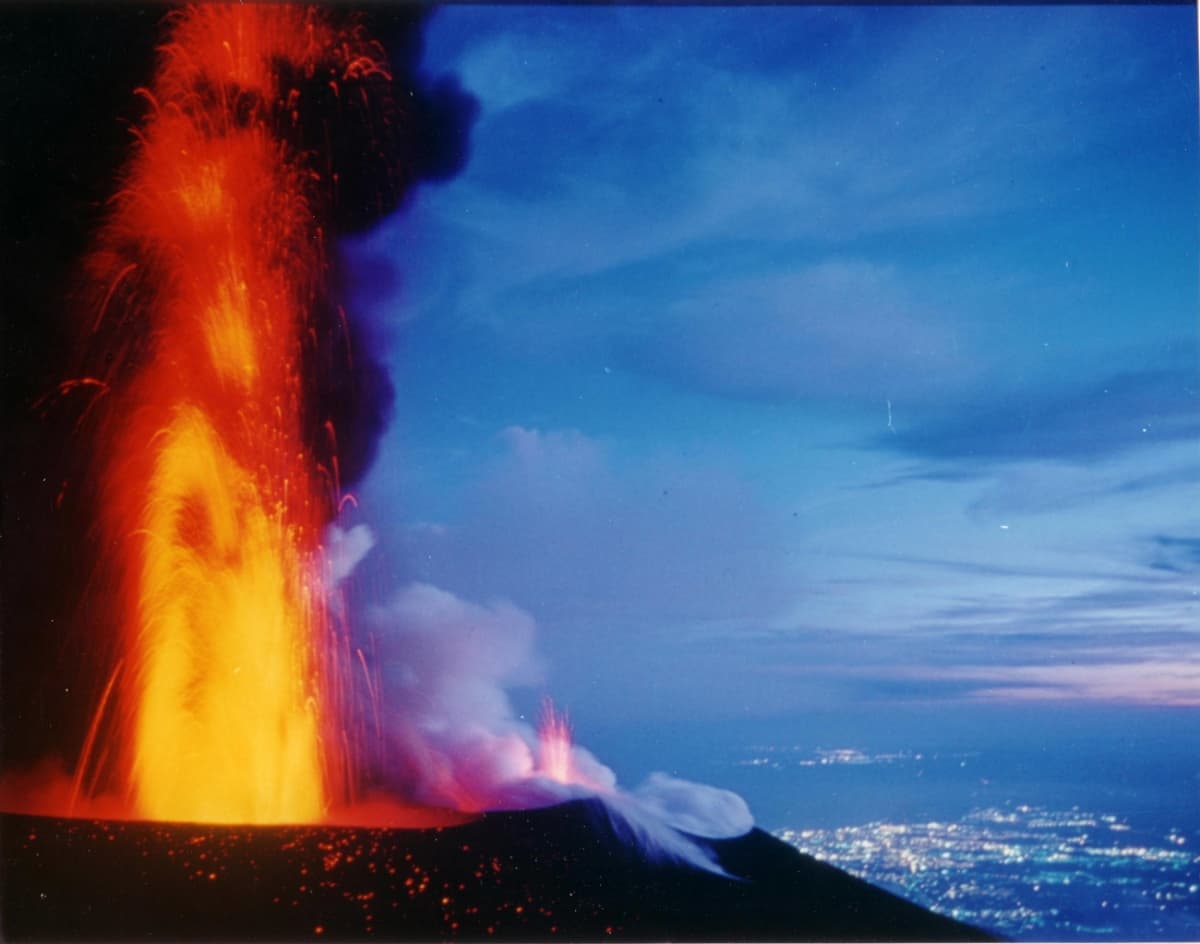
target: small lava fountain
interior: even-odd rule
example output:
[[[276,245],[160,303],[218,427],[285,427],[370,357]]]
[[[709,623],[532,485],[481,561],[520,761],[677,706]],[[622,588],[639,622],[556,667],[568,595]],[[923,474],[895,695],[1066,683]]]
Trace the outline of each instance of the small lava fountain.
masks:
[[[603,790],[600,784],[595,784],[579,770],[574,758],[571,728],[567,714],[557,709],[548,697],[543,703],[538,729],[538,763],[537,772],[551,780],[564,785],[574,784]]]

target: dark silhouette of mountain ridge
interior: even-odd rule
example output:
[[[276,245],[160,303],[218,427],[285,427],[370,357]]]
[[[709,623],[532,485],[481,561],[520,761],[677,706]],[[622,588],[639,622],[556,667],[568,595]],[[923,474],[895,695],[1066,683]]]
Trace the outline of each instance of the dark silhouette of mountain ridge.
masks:
[[[935,914],[801,854],[760,829],[730,840],[695,840],[710,851],[727,876],[651,857],[622,837],[623,831],[599,801],[581,800],[543,809],[487,814],[463,825],[424,829],[305,826],[256,827],[60,819],[8,814],[0,816],[0,929],[5,940],[175,940],[454,939],[703,941],[796,940],[994,940],[978,929]]]

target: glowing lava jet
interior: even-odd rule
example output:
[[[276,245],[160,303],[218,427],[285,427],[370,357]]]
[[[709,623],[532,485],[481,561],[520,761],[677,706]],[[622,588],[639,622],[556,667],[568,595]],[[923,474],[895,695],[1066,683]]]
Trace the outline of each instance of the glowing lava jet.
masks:
[[[569,784],[577,780],[572,759],[572,744],[570,728],[566,714],[557,712],[552,702],[548,699],[544,702],[538,730],[539,752],[539,772],[550,779],[563,784]]]
[[[327,270],[321,214],[336,194],[337,178],[299,133],[304,83],[338,94],[342,82],[367,95],[363,76],[385,76],[378,47],[311,7],[202,5],[176,14],[151,87],[142,91],[151,107],[125,180],[90,266],[107,291],[93,331],[99,345],[123,338],[120,404],[104,434],[102,530],[113,556],[115,621],[121,626],[115,741],[133,815],[154,819],[254,823],[314,821],[344,795],[349,761],[330,653],[337,651],[324,602],[320,534],[339,501],[336,452],[317,458],[305,432],[304,362],[315,359],[314,309],[324,298]],[[81,768],[101,761],[85,755]]]
[[[537,774],[562,785],[584,787],[588,793],[609,794],[614,790],[615,782],[606,782],[605,778],[589,775],[577,761],[567,714],[556,709],[552,700],[547,697],[543,703],[538,729]],[[611,777],[611,772],[593,762],[594,773],[601,771]]]

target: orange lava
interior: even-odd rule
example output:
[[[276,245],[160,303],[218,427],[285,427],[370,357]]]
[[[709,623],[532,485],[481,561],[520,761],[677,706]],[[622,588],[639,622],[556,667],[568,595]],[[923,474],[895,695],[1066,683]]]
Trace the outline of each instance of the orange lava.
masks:
[[[324,818],[323,823],[336,826],[401,829],[414,828],[429,828],[461,825],[478,819],[478,814],[402,803],[388,796],[367,796],[351,806],[333,808]]]
[[[123,633],[115,732],[133,817],[176,821],[244,823],[317,822],[343,797],[347,759],[329,662],[332,643],[322,581],[320,530],[336,509],[337,487],[312,458],[302,435],[302,360],[311,336],[311,313],[327,269],[318,215],[320,176],[310,156],[288,142],[280,124],[297,118],[280,72],[311,76],[318,63],[338,62],[345,76],[380,67],[311,7],[252,5],[200,5],[175,15],[148,98],[152,110],[137,135],[139,147],[91,265],[114,289],[141,278],[134,305],[100,312],[98,323],[135,320],[144,337],[121,410],[105,448],[103,531],[118,579],[111,595]]]
[[[0,814],[14,814],[94,821],[100,820],[113,822],[144,821],[148,818],[139,815],[117,794],[96,794],[77,796],[74,780],[59,763],[51,759],[44,759],[37,766],[21,771],[11,771],[0,775]],[[403,802],[389,795],[369,793],[348,804],[339,804],[328,809],[320,819],[319,825],[357,829],[427,829],[457,826],[476,820],[479,814]]]

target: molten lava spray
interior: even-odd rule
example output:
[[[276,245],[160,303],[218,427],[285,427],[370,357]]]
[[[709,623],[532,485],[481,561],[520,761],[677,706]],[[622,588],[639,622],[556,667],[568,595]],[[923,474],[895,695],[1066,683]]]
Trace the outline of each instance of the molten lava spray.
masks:
[[[543,703],[542,714],[538,729],[539,751],[539,772],[558,783],[569,784],[575,781],[575,774],[572,761],[572,746],[570,726],[566,714],[557,712],[552,701],[547,698]]]
[[[210,6],[190,8],[174,18],[153,85],[143,93],[151,105],[133,162],[91,266],[108,287],[93,333],[100,345],[131,334],[140,339],[123,350],[124,395],[105,439],[102,527],[114,557],[116,621],[122,630],[115,738],[134,815],[157,819],[262,823],[318,820],[350,780],[332,653],[339,651],[326,609],[319,535],[340,499],[336,450],[319,460],[305,434],[304,362],[315,357],[314,309],[324,296],[327,271],[321,216],[338,180],[302,143],[300,84],[331,86],[383,72],[378,49],[352,30],[337,30],[320,10],[293,6]]]

